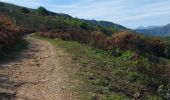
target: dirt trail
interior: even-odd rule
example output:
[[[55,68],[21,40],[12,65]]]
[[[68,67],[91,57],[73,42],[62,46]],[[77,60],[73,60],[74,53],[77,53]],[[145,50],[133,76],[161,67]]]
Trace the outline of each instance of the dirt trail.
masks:
[[[49,43],[45,41],[37,39],[32,38],[29,36],[27,36],[26,39],[29,43],[28,49],[23,51],[20,55],[17,56],[15,60],[6,62],[0,62],[0,100],[4,97],[4,100],[52,100],[73,100],[73,98],[72,94],[69,89],[69,81],[67,73],[65,72],[64,71],[61,65],[62,65],[58,57],[62,55],[62,50],[58,49],[57,50]]]

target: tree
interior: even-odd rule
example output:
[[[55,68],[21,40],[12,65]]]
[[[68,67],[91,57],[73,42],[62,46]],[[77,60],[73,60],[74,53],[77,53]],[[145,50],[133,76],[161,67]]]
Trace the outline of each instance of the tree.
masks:
[[[166,43],[166,47],[164,53],[165,57],[170,58],[170,43]]]
[[[0,6],[4,6],[4,3],[0,2]]]
[[[23,7],[22,9],[21,7],[21,10],[22,12],[27,14],[30,13],[29,9]]]
[[[44,16],[49,15],[49,11],[45,9],[45,8],[40,6],[37,10],[37,13],[40,15]]]

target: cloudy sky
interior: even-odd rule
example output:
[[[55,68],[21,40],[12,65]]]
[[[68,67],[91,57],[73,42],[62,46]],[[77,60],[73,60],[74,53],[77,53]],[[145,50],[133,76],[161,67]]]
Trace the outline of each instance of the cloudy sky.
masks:
[[[134,28],[142,26],[153,26],[164,25],[170,23],[170,0],[0,0],[1,1],[2,1],[19,5],[32,8],[36,8],[40,6],[43,6],[49,10],[52,11],[59,13],[63,13],[70,14],[71,16],[80,18],[89,19],[103,20],[110,21],[123,25],[129,28]]]

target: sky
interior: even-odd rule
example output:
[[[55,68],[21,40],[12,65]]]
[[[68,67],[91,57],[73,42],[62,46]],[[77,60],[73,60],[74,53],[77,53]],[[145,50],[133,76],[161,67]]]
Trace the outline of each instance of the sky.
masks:
[[[86,19],[90,19],[110,21],[115,23],[120,24],[126,27],[134,29],[138,27],[145,26],[156,26],[165,25],[169,23],[170,23],[170,0],[0,0],[1,1],[10,3],[14,4],[31,8],[37,8],[40,6],[42,6],[51,11],[59,13],[65,13],[71,15],[71,16]]]

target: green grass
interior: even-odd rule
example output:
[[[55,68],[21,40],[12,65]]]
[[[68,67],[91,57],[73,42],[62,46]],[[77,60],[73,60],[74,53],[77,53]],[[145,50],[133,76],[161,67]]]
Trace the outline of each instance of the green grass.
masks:
[[[163,40],[169,43],[170,43],[170,36],[166,36],[168,37],[163,38]]]
[[[81,81],[82,84],[78,87],[75,90],[77,94],[77,98],[81,100],[96,100],[96,98],[101,98],[104,100],[129,100],[133,99],[136,95],[140,94],[139,98],[155,100],[161,100],[161,98],[157,91],[158,87],[163,84],[166,84],[166,78],[160,76],[154,73],[154,69],[153,65],[149,62],[147,58],[142,56],[138,59],[132,59],[134,52],[129,51],[123,52],[120,56],[116,57],[112,56],[113,55],[109,52],[94,48],[91,46],[87,44],[81,44],[77,42],[73,41],[64,41],[60,39],[50,39],[40,38],[52,43],[54,45],[58,46],[63,49],[70,54],[74,63],[80,63],[80,68],[79,66],[78,70],[77,67],[71,66],[71,70],[72,69],[77,69],[76,74],[75,72],[72,78]],[[33,37],[37,37],[34,34]]]
[[[18,55],[20,51],[23,51],[21,50],[26,49],[28,44],[25,40],[21,39],[22,40],[18,40],[15,44],[10,46],[9,48],[3,49],[0,51],[0,60],[5,60],[14,59],[16,55]]]

